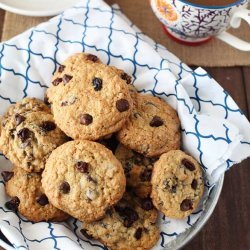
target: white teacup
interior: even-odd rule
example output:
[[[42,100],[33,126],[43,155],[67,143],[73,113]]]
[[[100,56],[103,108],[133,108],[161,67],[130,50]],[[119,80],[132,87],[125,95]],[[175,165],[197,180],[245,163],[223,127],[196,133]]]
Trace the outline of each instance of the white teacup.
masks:
[[[234,47],[240,50],[246,51],[250,51],[250,43],[246,42],[225,31],[231,27],[238,28],[241,23],[241,19],[244,19],[250,26],[250,10],[247,10],[248,0],[239,0],[234,3],[224,6],[204,6],[191,3],[185,0],[151,0],[151,5],[154,12],[163,24],[166,31],[172,38],[186,44],[193,45],[203,43],[209,40],[214,36]]]

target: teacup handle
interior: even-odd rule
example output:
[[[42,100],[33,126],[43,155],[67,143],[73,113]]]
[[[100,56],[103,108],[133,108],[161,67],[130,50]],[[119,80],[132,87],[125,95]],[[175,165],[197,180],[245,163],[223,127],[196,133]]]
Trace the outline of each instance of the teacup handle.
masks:
[[[244,51],[250,51],[250,43],[243,40],[225,31],[220,34],[216,36],[216,37],[230,45],[235,48]],[[239,28],[239,27],[241,23],[241,19],[244,19],[250,26],[250,11],[247,9],[242,9],[236,12],[235,12],[231,19],[230,24],[233,28]]]

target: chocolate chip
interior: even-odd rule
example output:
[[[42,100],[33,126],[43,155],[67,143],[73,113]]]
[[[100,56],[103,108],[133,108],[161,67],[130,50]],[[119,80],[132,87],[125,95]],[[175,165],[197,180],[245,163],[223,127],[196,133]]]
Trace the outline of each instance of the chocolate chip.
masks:
[[[181,165],[184,165],[188,170],[193,171],[195,170],[195,167],[193,163],[186,159],[183,159],[181,163],[183,164]]]
[[[51,83],[55,86],[56,86],[60,84],[63,80],[62,78],[57,78]]]
[[[44,103],[49,106],[50,104],[49,99],[46,93],[45,92],[44,99]]]
[[[153,204],[150,198],[146,198],[141,201],[141,206],[144,210],[148,211],[153,209]]]
[[[42,195],[36,198],[37,203],[38,203],[42,206],[44,206],[48,204],[49,204],[49,202],[47,196],[44,194],[42,194]]]
[[[89,235],[85,229],[81,229],[80,231],[82,235],[84,235],[87,239],[91,240],[94,238],[90,235]]]
[[[28,128],[24,128],[22,129],[17,132],[17,136],[20,138],[23,143],[30,137],[30,133],[31,134],[29,129]]]
[[[46,132],[52,131],[56,129],[56,124],[54,122],[48,121],[44,121],[40,126],[43,131]]]
[[[129,217],[135,221],[139,218],[137,213],[133,208],[126,206],[122,208],[122,211],[124,215],[125,216]]]
[[[131,210],[130,209],[128,213],[127,211],[127,215],[124,220],[123,225],[126,227],[131,227],[135,221],[136,221],[140,218],[139,217],[136,211],[132,209]]]
[[[150,181],[151,180],[152,170],[150,169],[145,169],[140,175],[140,177],[141,181],[145,182],[146,181]]]
[[[98,61],[98,57],[92,54],[88,54],[87,56],[87,60],[89,60],[93,62],[97,62]]]
[[[184,199],[181,204],[180,207],[181,211],[187,211],[193,209],[193,205],[191,200],[189,199]]]
[[[73,76],[66,74],[64,75],[63,75],[62,79],[65,84],[69,82],[73,77]]]
[[[16,126],[17,126],[22,123],[25,119],[25,117],[19,114],[15,114],[15,118]]]
[[[93,122],[93,117],[89,114],[84,114],[80,116],[80,124],[85,125],[87,126]]]
[[[58,69],[58,72],[61,73],[63,72],[66,66],[62,65],[60,65]]]
[[[18,207],[20,203],[20,202],[19,198],[15,196],[16,197],[14,197],[9,201],[5,203],[5,205],[7,208],[8,209],[13,211],[17,211]]]
[[[137,227],[136,233],[135,231],[134,237],[138,240],[141,238],[143,230],[141,230],[143,229],[139,227],[138,229]]]
[[[128,110],[130,105],[129,106],[129,102],[125,99],[121,99],[117,101],[116,102],[116,107],[119,112],[124,112]]]
[[[131,76],[127,75],[129,74],[123,73],[121,74],[121,78],[127,82],[127,84],[130,84],[132,80]]]
[[[59,188],[60,192],[62,192],[64,194],[68,194],[70,191],[70,186],[68,182],[65,182],[61,183],[61,184]]]
[[[4,182],[7,182],[13,177],[14,173],[15,172],[3,171],[1,174],[3,178]]]
[[[177,187],[175,184],[173,187],[172,185],[172,188],[170,190],[171,193],[176,193]]]
[[[78,171],[82,173],[88,173],[88,170],[89,164],[85,162],[81,161],[77,162],[75,166]]]
[[[153,127],[158,127],[163,125],[163,120],[158,116],[154,116],[150,122],[150,126]]]
[[[195,191],[197,188],[198,183],[196,179],[194,179],[191,184],[191,186]]]
[[[93,78],[92,83],[93,87],[94,85],[94,90],[96,91],[100,91],[102,89],[102,85],[103,83],[102,79],[98,78]]]
[[[126,206],[126,207],[115,206],[115,209],[118,214],[124,219],[124,221],[123,225],[126,227],[131,227],[133,223],[139,219],[138,213],[133,209],[129,207]]]

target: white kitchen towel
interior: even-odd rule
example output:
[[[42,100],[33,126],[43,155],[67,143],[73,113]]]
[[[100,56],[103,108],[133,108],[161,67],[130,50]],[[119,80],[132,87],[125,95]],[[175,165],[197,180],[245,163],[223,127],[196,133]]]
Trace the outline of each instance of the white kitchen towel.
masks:
[[[208,197],[212,187],[219,177],[234,164],[250,156],[250,124],[244,115],[229,95],[201,68],[193,71],[163,47],[144,35],[124,17],[117,6],[111,7],[101,0],[84,0],[74,7],[66,11],[62,14],[0,45],[0,114],[4,112],[9,105],[27,96],[42,98],[53,74],[61,63],[73,53],[85,51],[96,55],[105,63],[123,69],[133,77],[133,83],[141,93],[150,94],[162,97],[177,110],[181,121],[182,133],[182,147],[200,162],[207,179],[204,197],[197,211],[184,220],[173,220],[161,215],[159,217],[159,224],[161,231],[161,237],[155,249],[161,249],[196,222],[204,210],[205,202]],[[7,209],[4,204],[9,199],[4,193],[4,182],[0,178],[0,229],[16,248],[31,249],[106,249],[102,244],[88,240],[80,233],[81,223],[73,219],[65,223],[33,223]],[[2,170],[10,169],[10,163],[1,155],[0,161]]]

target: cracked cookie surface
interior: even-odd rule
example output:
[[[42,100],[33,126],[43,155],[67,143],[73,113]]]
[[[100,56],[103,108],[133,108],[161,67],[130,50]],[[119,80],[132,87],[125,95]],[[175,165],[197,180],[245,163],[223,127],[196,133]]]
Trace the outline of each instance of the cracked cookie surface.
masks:
[[[91,221],[99,219],[105,214],[105,210],[116,203],[122,196],[125,190],[126,181],[123,169],[120,162],[115,157],[112,152],[99,143],[81,140],[76,140],[64,144],[53,151],[48,160],[44,171],[42,175],[42,184],[46,194],[52,204],[65,212],[82,221]]]
[[[123,144],[127,147],[136,151],[148,157],[158,156],[164,153],[175,149],[179,149],[181,136],[180,131],[180,123],[179,119],[175,110],[171,107],[164,101],[156,97],[150,95],[134,94],[133,93],[134,101],[134,105],[131,116],[124,126],[117,134],[117,139]]]
[[[45,166],[45,162],[50,154],[55,148],[64,143],[67,139],[65,134],[57,127],[51,114],[40,111],[36,112],[18,113],[9,117],[4,127],[2,127],[0,139],[0,148],[5,156],[17,167],[21,167],[25,170],[29,172],[39,172],[43,170]]]
[[[152,195],[151,193],[152,200],[156,208],[163,212],[167,217],[179,219],[189,216],[196,208],[203,194],[204,186],[202,170],[198,162],[194,158],[179,150],[174,150],[164,154],[163,154],[155,164],[152,175]]]
[[[152,248],[157,242],[160,236],[159,231],[156,224],[157,217],[157,213],[156,209],[152,206],[144,207],[140,199],[135,197],[130,194],[126,193],[121,201],[113,207],[106,211],[106,216],[102,219],[98,221],[90,223],[83,223],[83,230],[81,230],[82,234],[87,238],[92,237],[99,240],[108,247],[112,250],[148,250]]]
[[[41,182],[41,175],[37,173],[31,173],[27,172],[21,168],[14,167],[10,172],[4,171],[2,174],[6,183],[5,188],[8,195],[13,198],[6,203],[6,207],[12,210],[18,211],[24,216],[31,221],[35,222],[46,221],[62,221],[66,220],[69,216],[62,211],[56,208],[51,204],[49,202],[46,195],[44,193]]]
[[[88,54],[80,53],[72,56],[63,63],[53,77],[51,85],[47,92],[48,99],[51,104],[55,120],[59,127],[70,137],[77,139],[97,140],[119,130],[124,124],[131,113],[133,103],[129,93],[128,85],[131,81],[130,77],[122,71],[110,66],[102,64],[96,56]]]

